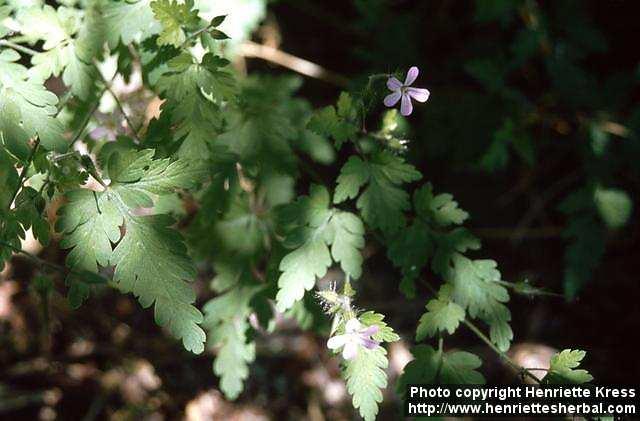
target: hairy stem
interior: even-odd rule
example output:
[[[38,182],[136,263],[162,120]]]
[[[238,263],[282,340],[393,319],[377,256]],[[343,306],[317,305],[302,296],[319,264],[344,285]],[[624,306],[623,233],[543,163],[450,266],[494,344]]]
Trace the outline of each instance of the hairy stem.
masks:
[[[521,366],[515,362],[505,353],[499,349],[497,347],[477,326],[468,320],[464,318],[463,323],[495,352],[509,365],[520,374],[528,377],[532,380],[539,384],[541,383],[540,379],[539,379],[529,371],[530,369]]]
[[[518,373],[531,379],[540,385],[541,381],[531,373],[528,368],[524,368],[511,359],[506,353],[502,351],[472,322],[465,318],[463,322],[476,336],[484,342],[497,354],[510,366]],[[437,295],[437,291],[428,283],[424,281],[424,285],[435,295]]]

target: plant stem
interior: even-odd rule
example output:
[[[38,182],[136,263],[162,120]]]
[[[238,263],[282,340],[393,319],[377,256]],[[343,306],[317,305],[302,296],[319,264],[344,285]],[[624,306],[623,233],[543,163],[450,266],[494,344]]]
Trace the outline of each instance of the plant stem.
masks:
[[[69,99],[73,96],[71,90],[67,90],[59,100],[58,104],[57,105],[57,110],[55,114],[54,113],[54,118],[58,116],[65,106]]]
[[[540,379],[539,379],[530,372],[529,369],[523,367],[519,365],[515,362],[496,346],[477,326],[468,320],[464,318],[463,323],[495,352],[515,370],[520,374],[528,377],[534,381],[539,384],[541,383]]]
[[[138,135],[138,130],[133,124],[129,117],[125,111],[124,107],[120,100],[111,87],[111,83],[105,79],[101,72],[100,73],[99,68],[97,72],[106,89],[111,95],[114,99],[120,111],[123,115],[134,137],[139,144],[142,143]]]
[[[535,376],[526,368],[519,365],[515,362],[495,345],[474,323],[465,318],[463,323],[505,361],[517,372],[532,379],[539,384],[542,382]],[[428,282],[424,281],[424,285],[435,295],[438,293],[435,290]]]
[[[30,48],[21,45],[8,40],[0,40],[0,44],[13,49],[29,55],[34,55],[39,54],[39,52]]]
[[[0,246],[4,246],[11,249],[16,253],[24,256],[31,260],[42,268],[48,268],[63,274],[72,274],[81,275],[84,273],[82,271],[78,272],[61,265],[46,261],[33,254],[14,246],[11,244],[4,241],[0,240]],[[106,284],[108,284],[109,280],[101,275],[97,274],[102,280]]]
[[[33,261],[42,267],[47,267],[54,270],[62,272],[66,272],[68,271],[66,267],[49,262],[38,257],[26,251],[14,246],[11,244],[0,240],[0,245],[7,247],[11,249],[16,253],[21,254]]]
[[[203,33],[213,28],[213,26],[210,24],[196,31],[187,37],[183,43],[180,46],[181,49],[185,48],[188,43],[193,39],[197,37]]]
[[[90,110],[86,115],[84,120],[80,126],[76,133],[72,138],[68,147],[71,148],[77,140],[81,137],[84,130],[88,124],[92,116],[97,109],[99,105],[100,100],[98,99],[104,94],[104,89],[98,96],[98,98]]]
[[[36,136],[36,140],[33,148],[31,151],[29,156],[20,173],[18,183],[10,201],[9,202],[9,208],[11,205],[15,200],[21,189],[28,170],[33,160],[35,154],[40,143],[40,138]]]

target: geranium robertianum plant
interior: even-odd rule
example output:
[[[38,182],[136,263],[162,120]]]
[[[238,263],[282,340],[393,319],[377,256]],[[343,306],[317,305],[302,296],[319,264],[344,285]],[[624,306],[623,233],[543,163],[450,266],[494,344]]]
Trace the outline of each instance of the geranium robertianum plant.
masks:
[[[341,286],[315,291],[332,323],[326,348],[342,360],[342,372],[354,405],[365,419],[375,419],[387,382],[387,344],[400,338],[376,309],[358,310],[358,291],[368,287],[363,271],[365,242],[376,242],[401,275],[398,292],[408,299],[426,299],[426,310],[416,322],[415,340],[436,345],[416,345],[397,387],[400,396],[408,383],[483,383],[480,358],[466,351],[446,351],[443,343],[463,325],[516,369],[516,374],[544,383],[591,381],[591,375],[577,368],[585,352],[565,350],[553,358],[548,375],[540,380],[505,356],[513,338],[508,304],[510,291],[536,295],[536,288],[503,280],[494,260],[479,258],[480,241],[462,226],[469,216],[448,193],[439,193],[405,157],[409,143],[398,127],[408,123],[394,110],[386,110],[375,130],[366,130],[385,108],[399,103],[402,116],[412,114],[412,99],[424,103],[431,94],[425,89],[411,87],[418,75],[417,67],[410,68],[403,83],[394,75],[373,75],[364,89],[341,94],[336,105],[313,111],[306,102],[293,96],[300,82],[288,77],[238,76],[224,55],[224,16],[209,17],[195,9],[193,2],[88,0],[75,6],[0,6],[0,257],[3,263],[14,253],[25,253],[40,268],[39,289],[58,287],[66,292],[71,306],[76,307],[89,300],[94,289],[107,286],[135,295],[143,308],[151,308],[156,321],[193,353],[215,350],[213,369],[227,398],[234,399],[241,393],[255,354],[250,316],[267,329],[277,312],[292,315],[307,312],[317,281],[336,265],[342,272]],[[130,76],[134,67],[141,73],[144,90],[162,99],[161,113],[147,124],[136,121],[111,88],[113,79]],[[49,243],[53,224],[62,249],[68,250],[65,267],[22,251],[21,242],[29,228],[44,245]],[[111,136],[102,136],[95,113],[104,97],[112,101],[127,122]],[[190,283],[199,275],[195,261],[213,267],[212,297],[200,310]],[[317,174],[305,163],[310,159],[321,165],[329,164],[337,149],[349,153],[335,180]],[[67,89],[60,98],[44,85],[52,77],[60,77]],[[195,204],[195,211],[182,225],[175,222],[185,215],[181,204],[185,197]],[[55,221],[43,211],[52,201],[62,202]],[[416,283],[422,283],[431,295],[419,297]]]

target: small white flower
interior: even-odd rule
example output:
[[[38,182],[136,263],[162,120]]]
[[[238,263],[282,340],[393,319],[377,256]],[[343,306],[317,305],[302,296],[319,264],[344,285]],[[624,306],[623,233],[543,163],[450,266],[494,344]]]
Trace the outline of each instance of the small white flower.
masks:
[[[357,318],[352,318],[345,323],[345,333],[340,335],[333,336],[328,340],[327,345],[328,349],[336,350],[343,347],[342,355],[345,360],[349,360],[355,358],[361,346],[371,350],[380,344],[370,337],[378,333],[379,327],[376,325],[366,327],[361,324]]]
[[[393,107],[401,99],[401,106],[400,111],[403,116],[407,116],[411,114],[413,109],[411,98],[419,102],[425,102],[429,98],[430,93],[427,89],[410,87],[410,85],[416,80],[419,73],[419,70],[415,65],[408,70],[404,84],[394,77],[390,77],[387,82],[387,88],[393,92],[384,98],[384,104],[388,107]]]

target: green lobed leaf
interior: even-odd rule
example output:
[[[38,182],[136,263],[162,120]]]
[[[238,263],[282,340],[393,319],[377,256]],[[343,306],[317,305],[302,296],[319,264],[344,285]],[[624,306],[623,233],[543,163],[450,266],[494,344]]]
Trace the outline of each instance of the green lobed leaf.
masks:
[[[343,143],[354,139],[359,130],[354,121],[356,115],[353,100],[348,93],[343,92],[340,96],[337,105],[337,109],[333,106],[326,107],[318,111],[313,115],[308,123],[308,129],[324,137],[330,137],[334,139],[338,149],[340,149]]]
[[[435,273],[446,279],[449,275],[450,269],[452,265],[452,258],[459,253],[463,253],[469,250],[478,250],[480,247],[480,241],[467,230],[464,228],[460,227],[454,229],[446,233],[433,236],[437,246],[431,265],[432,268]]]
[[[577,369],[587,353],[582,350],[577,350],[565,349],[551,358],[549,371],[542,381],[546,384],[580,384],[589,382],[593,380],[593,376],[583,369]]]
[[[378,412],[378,404],[383,401],[382,389],[386,388],[387,384],[387,376],[384,370],[388,367],[387,352],[383,347],[379,346],[371,350],[361,347],[357,355],[354,359],[347,361],[343,364],[343,376],[346,380],[348,393],[352,396],[352,401],[354,408],[358,409],[361,416],[367,421],[374,420]]]
[[[178,49],[185,41],[187,37],[185,31],[196,26],[199,22],[197,10],[193,10],[194,4],[194,0],[188,0],[183,3],[175,2],[171,0],[155,0],[150,3],[155,19],[159,21],[162,26],[162,30],[157,40],[158,45],[172,45]]]
[[[276,298],[278,311],[285,311],[304,296],[305,291],[312,289],[317,278],[325,275],[333,259],[340,264],[344,272],[354,279],[361,275],[362,258],[360,250],[364,245],[364,227],[358,217],[350,213],[329,208],[330,198],[328,191],[324,187],[312,186],[310,196],[304,196],[294,203],[281,208],[279,218],[287,230],[284,245],[295,249],[284,257],[280,263],[279,268],[282,272],[278,280],[279,289]]]
[[[40,143],[45,149],[63,152],[67,149],[67,143],[64,138],[62,125],[55,117],[58,98],[41,84],[28,78],[27,69],[16,62],[21,58],[15,51],[5,49],[0,52],[0,140],[11,153],[22,159],[26,159],[30,152],[27,141],[37,135],[40,139]]]
[[[114,50],[120,41],[125,45],[133,43],[139,43],[153,35],[158,34],[161,30],[161,24],[155,18],[151,7],[152,0],[145,0],[131,1],[122,0],[118,1],[109,1],[105,7],[104,16],[105,26],[109,28],[107,39],[110,49]]]
[[[465,312],[461,306],[447,298],[442,296],[429,301],[426,306],[427,311],[420,319],[416,332],[416,341],[421,341],[427,337],[431,337],[435,336],[437,332],[442,332],[446,331],[452,335],[458,327],[460,322],[464,320]]]
[[[384,322],[384,315],[372,311],[368,311],[358,316],[358,318],[363,325],[367,326],[371,326],[373,325],[378,326],[379,330],[373,337],[374,340],[381,342],[394,342],[399,340],[400,338],[386,322]]]
[[[209,342],[212,348],[217,349],[217,353],[213,366],[214,373],[220,377],[220,388],[228,399],[235,399],[243,391],[243,383],[249,375],[248,365],[255,359],[255,343],[247,339],[246,332],[249,328],[248,318],[251,312],[250,301],[262,287],[256,286],[249,286],[241,284],[236,284],[225,293],[209,301],[203,308],[205,315],[203,326],[209,331]],[[231,277],[236,279],[240,276],[238,267],[227,268],[224,273],[219,275],[227,278]]]
[[[471,260],[456,252],[451,259],[453,264],[446,278],[452,287],[452,297],[455,302],[468,311],[469,315],[474,318],[479,317],[490,325],[490,338],[502,351],[507,351],[513,338],[513,333],[508,323],[511,319],[510,310],[503,304],[509,300],[508,290],[498,283],[501,279],[500,272],[496,269],[497,263],[492,260]]]
[[[415,219],[412,224],[402,229],[395,235],[391,239],[387,251],[387,255],[394,265],[401,269],[403,277],[400,286],[401,290],[407,298],[411,298],[415,297],[415,281],[421,273],[423,269],[428,263],[434,252],[434,243],[429,231],[429,227],[420,219]]]
[[[419,345],[411,349],[414,359],[407,364],[398,380],[396,388],[397,393],[404,398],[407,386],[411,384],[443,384],[448,385],[455,384],[468,385],[485,383],[484,376],[476,370],[482,365],[480,358],[470,352],[458,351],[444,352],[425,345]]]
[[[405,225],[404,211],[410,208],[409,195],[400,186],[404,183],[415,181],[421,178],[421,174],[412,166],[406,163],[399,157],[383,151],[375,154],[367,162],[358,157],[352,156],[343,167],[337,181],[337,185],[334,198],[334,203],[339,203],[356,197],[366,183],[367,187],[362,191],[356,203],[365,221],[374,228],[379,228],[386,234],[393,234]]]
[[[21,32],[29,42],[35,42],[39,40],[44,41],[43,47],[44,51],[33,55],[32,60],[33,67],[29,68],[29,75],[43,81],[52,76],[62,75],[62,79],[65,85],[71,89],[72,93],[83,100],[88,99],[94,92],[97,77],[95,68],[92,61],[101,55],[101,48],[106,36],[103,22],[101,18],[103,3],[99,0],[90,0],[83,11],[62,6],[55,9],[48,5],[41,7],[35,6],[22,10],[18,13],[17,18],[21,25]]]
[[[154,304],[155,323],[167,328],[176,338],[182,339],[185,349],[197,354],[204,350],[205,332],[197,325],[203,321],[203,316],[193,304],[196,298],[195,293],[186,281],[194,278],[196,274],[195,268],[187,255],[184,243],[178,232],[169,227],[175,222],[171,217],[164,215],[156,215],[144,217],[125,217],[126,233],[114,250],[109,263],[115,266],[114,281],[119,289],[124,293],[132,292],[138,299],[144,309]]]
[[[468,213],[458,207],[458,203],[454,200],[451,194],[445,193],[434,195],[431,183],[428,183],[415,191],[414,196],[414,201],[416,212],[421,216],[425,218],[439,226],[445,227],[451,225],[460,225],[469,217]]]
[[[226,65],[218,61],[217,57],[208,52],[198,64],[189,54],[184,53],[170,60],[168,70],[158,79],[157,88],[167,101],[163,106],[162,116],[167,115],[171,124],[176,126],[173,137],[175,141],[181,141],[177,156],[192,160],[202,160],[210,156],[211,142],[222,130],[222,116],[220,110],[220,104],[225,101],[229,101],[235,98],[235,82],[231,74],[221,69]]]
[[[332,229],[332,236],[326,240],[331,244],[331,254],[334,261],[339,262],[344,272],[353,279],[357,279],[361,276],[363,259],[361,251],[365,244],[364,237],[364,227],[361,220],[354,214],[347,212],[336,212],[331,216],[330,225]]]
[[[97,272],[99,266],[115,265],[114,283],[122,292],[131,292],[137,297],[144,308],[154,305],[155,321],[181,340],[187,350],[197,353],[204,351],[205,333],[198,325],[204,318],[194,304],[196,295],[186,282],[194,278],[196,270],[187,254],[186,247],[180,234],[170,227],[174,222],[172,218],[166,215],[136,216],[133,212],[138,206],[153,204],[149,194],[169,194],[177,188],[187,188],[197,183],[202,174],[200,170],[188,171],[184,162],[152,159],[153,151],[143,150],[112,154],[109,160],[109,173],[112,179],[108,188],[102,192],[83,190],[70,191],[66,195],[69,201],[59,212],[58,230],[64,234],[61,244],[65,248],[72,248],[66,263],[73,269]],[[76,305],[87,296],[88,289],[74,278],[70,277],[72,303]],[[124,225],[124,235],[119,229]],[[111,243],[117,243],[113,251]]]

